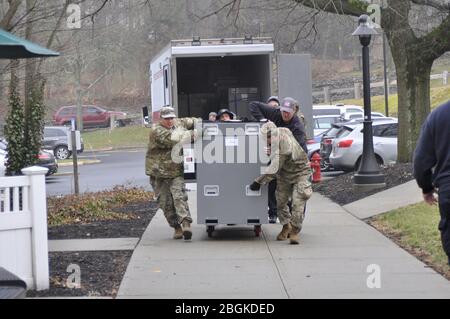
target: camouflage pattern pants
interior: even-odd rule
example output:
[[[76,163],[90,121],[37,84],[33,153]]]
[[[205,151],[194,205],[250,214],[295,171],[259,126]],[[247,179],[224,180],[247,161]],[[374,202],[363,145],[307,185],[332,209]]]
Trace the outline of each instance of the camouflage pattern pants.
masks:
[[[277,206],[277,211],[280,222],[283,225],[290,223],[292,226],[296,227],[298,232],[302,229],[302,225],[304,217],[305,206],[307,201],[312,196],[312,187],[308,176],[302,176],[296,183],[291,183],[282,179],[277,179],[277,188],[276,192]],[[289,210],[288,204],[290,197],[292,200],[292,211]]]
[[[185,186],[183,177],[169,178],[160,178],[152,176],[150,178],[150,182],[157,197],[159,206],[163,211],[166,218],[170,226],[174,228],[182,223],[185,219],[190,222],[192,222],[187,200],[188,198],[185,190]]]

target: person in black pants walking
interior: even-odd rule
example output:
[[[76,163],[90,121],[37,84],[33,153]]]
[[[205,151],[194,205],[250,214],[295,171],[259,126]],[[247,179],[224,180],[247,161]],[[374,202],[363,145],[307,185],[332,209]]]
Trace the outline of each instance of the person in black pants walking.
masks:
[[[429,114],[422,126],[421,132],[416,147],[413,160],[414,176],[420,188],[422,189],[424,201],[431,205],[439,203],[440,217],[439,228],[441,235],[442,246],[448,258],[448,262],[450,266],[450,145],[447,138],[450,136],[450,127],[449,123],[450,115],[450,100],[448,102],[440,106]],[[438,201],[435,196],[436,191],[438,194]]]
[[[274,179],[268,183],[268,202],[269,212],[268,210],[269,218],[269,223],[276,223],[277,217],[277,204],[275,192],[277,187],[277,183],[276,179]],[[280,102],[277,96],[271,96],[267,101],[267,105],[275,109],[278,109],[280,105]]]
[[[306,143],[306,134],[304,126],[302,122],[296,113],[298,112],[299,108],[298,102],[290,97],[286,97],[282,102],[281,107],[279,107],[273,102],[278,102],[279,106],[279,99],[275,96],[271,96],[266,103],[254,101],[249,104],[250,112],[255,119],[259,121],[266,119],[271,121],[278,127],[284,127],[289,129],[293,133],[294,137],[307,154],[308,154]],[[276,223],[277,215],[277,204],[275,195],[276,185],[277,187],[276,180],[272,180],[268,185],[269,197],[269,223]]]

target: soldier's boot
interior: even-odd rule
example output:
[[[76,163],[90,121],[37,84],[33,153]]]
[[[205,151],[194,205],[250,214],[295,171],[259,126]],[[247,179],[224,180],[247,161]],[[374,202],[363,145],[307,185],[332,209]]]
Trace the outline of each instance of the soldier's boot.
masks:
[[[173,234],[173,239],[182,239],[183,237],[183,231],[181,226],[179,225],[178,224],[175,228],[174,235]]]
[[[299,244],[300,239],[299,238],[300,229],[296,227],[291,225],[291,230],[289,234],[290,244]]]
[[[283,227],[280,233],[278,234],[277,239],[278,241],[282,241],[287,240],[291,230],[291,226],[290,223],[286,223],[288,224],[283,225]]]
[[[192,232],[190,224],[192,224],[189,221],[185,220],[182,222],[183,234],[185,240],[190,240],[192,236]]]

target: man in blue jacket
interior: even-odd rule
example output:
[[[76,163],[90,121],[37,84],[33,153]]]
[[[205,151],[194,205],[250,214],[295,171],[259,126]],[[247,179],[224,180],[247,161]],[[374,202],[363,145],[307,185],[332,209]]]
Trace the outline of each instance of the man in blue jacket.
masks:
[[[447,139],[450,135],[450,100],[430,113],[423,124],[414,155],[413,163],[414,167],[414,176],[420,188],[422,189],[424,201],[431,205],[439,203],[439,207],[441,219],[439,226],[443,248],[448,257],[448,261],[450,266],[450,144]],[[439,195],[436,201],[435,192]]]

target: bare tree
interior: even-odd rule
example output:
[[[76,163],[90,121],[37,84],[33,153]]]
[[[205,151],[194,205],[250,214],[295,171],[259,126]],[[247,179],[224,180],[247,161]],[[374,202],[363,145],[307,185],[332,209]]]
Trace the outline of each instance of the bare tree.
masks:
[[[381,8],[381,26],[387,37],[397,72],[399,116],[398,159],[401,163],[410,161],[423,122],[430,110],[430,75],[433,62],[446,52],[450,51],[450,3],[446,0],[409,0],[405,1],[387,0],[387,6]],[[367,12],[368,3],[364,1],[349,1],[341,0],[337,1],[323,0],[293,0],[303,5],[316,9],[333,13],[357,16]],[[431,26],[431,30],[418,30],[416,25],[420,24],[411,17],[414,4],[421,7],[417,9],[421,11],[428,9],[435,11],[437,23]]]

